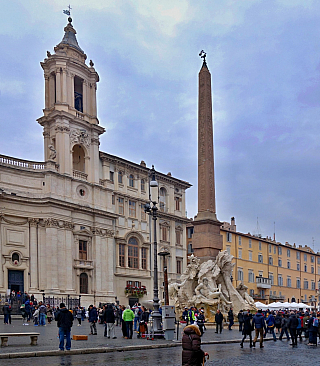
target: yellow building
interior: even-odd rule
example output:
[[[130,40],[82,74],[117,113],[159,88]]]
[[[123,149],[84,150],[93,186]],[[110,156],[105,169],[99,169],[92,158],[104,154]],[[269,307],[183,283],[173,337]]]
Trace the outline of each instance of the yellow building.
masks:
[[[264,238],[248,234],[241,233],[236,231],[235,219],[231,217],[231,223],[224,222],[220,229],[220,233],[223,238],[223,249],[228,251],[234,257],[233,261],[234,265],[232,279],[234,287],[237,287],[240,282],[244,283],[248,288],[248,292],[256,301],[260,301],[266,304],[277,301],[290,301],[303,302],[313,306],[317,306],[320,299],[318,294],[320,281],[320,253],[315,253],[312,249],[307,246],[298,246],[287,243],[283,244],[276,241],[268,237]],[[188,254],[192,253],[192,243],[193,225],[189,224],[187,228]]]

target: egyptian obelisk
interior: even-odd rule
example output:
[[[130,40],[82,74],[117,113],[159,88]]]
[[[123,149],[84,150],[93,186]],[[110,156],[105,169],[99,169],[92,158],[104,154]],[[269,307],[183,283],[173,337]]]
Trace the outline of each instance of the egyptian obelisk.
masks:
[[[198,120],[198,213],[195,217],[194,222],[194,231],[192,243],[194,251],[194,255],[204,260],[212,259],[217,255],[222,248],[223,244],[222,236],[220,234],[220,228],[221,222],[219,222],[216,215],[215,192],[214,169],[213,129],[212,112],[211,79],[211,75],[208,69],[206,61],[206,55],[202,50],[200,55],[203,59],[202,67],[199,73]]]

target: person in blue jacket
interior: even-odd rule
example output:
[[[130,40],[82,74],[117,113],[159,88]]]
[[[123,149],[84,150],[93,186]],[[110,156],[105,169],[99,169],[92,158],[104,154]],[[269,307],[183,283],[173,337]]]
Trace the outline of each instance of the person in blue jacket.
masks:
[[[260,336],[260,348],[263,348],[263,336],[265,331],[266,333],[266,326],[264,317],[262,313],[262,310],[258,310],[257,314],[253,317],[252,323],[255,328],[255,337],[253,341],[253,347],[255,347],[255,342],[256,344],[259,334]]]
[[[272,311],[267,318],[266,320],[268,331],[272,334],[274,342],[275,341],[277,341],[277,339],[274,331],[275,327],[275,319],[274,314]]]

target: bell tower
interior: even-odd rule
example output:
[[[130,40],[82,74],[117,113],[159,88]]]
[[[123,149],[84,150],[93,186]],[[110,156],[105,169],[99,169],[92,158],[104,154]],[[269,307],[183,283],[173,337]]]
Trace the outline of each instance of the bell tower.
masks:
[[[44,160],[54,162],[59,169],[59,173],[84,179],[92,183],[99,183],[99,136],[106,131],[99,124],[97,114],[96,93],[99,76],[95,69],[92,61],[86,66],[87,56],[79,46],[76,36],[76,31],[72,24],[72,20],[69,16],[67,25],[64,29],[65,34],[62,40],[54,49],[54,53],[47,52],[47,56],[41,64],[44,71],[45,85],[45,107],[43,111],[44,115],[37,121],[43,127],[44,145]]]

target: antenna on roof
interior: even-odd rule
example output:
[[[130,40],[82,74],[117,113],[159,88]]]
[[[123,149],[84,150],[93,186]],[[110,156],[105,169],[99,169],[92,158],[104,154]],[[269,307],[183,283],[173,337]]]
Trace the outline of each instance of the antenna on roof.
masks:
[[[275,231],[275,221],[274,224],[274,235],[273,240],[275,241],[276,240]]]

